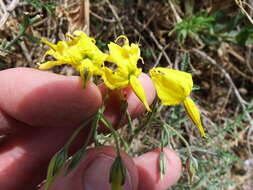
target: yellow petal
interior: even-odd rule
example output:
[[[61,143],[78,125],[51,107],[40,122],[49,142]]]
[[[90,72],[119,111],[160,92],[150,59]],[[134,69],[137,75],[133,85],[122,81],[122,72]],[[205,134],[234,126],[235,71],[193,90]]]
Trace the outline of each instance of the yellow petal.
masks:
[[[202,137],[206,137],[203,127],[201,122],[200,113],[198,109],[195,104],[191,98],[187,97],[184,101],[183,103],[187,113],[190,118],[196,126],[197,126]]]
[[[66,37],[68,37],[68,41],[60,41],[56,44],[53,44],[44,39],[40,41],[44,43],[50,47],[51,49],[46,52],[45,56],[50,55],[54,57],[57,61],[49,61],[39,66],[40,69],[48,69],[54,66],[63,64],[67,64],[71,65],[80,72],[81,77],[85,86],[87,82],[93,74],[98,75],[102,74],[101,70],[101,66],[103,66],[104,62],[108,56],[108,55],[99,50],[95,43],[96,43],[94,39],[87,36],[84,32],[80,31],[75,31],[72,36],[71,34],[66,34]]]
[[[136,76],[132,75],[130,77],[130,84],[133,90],[136,95],[144,105],[147,110],[150,111],[151,111],[151,110],[147,102],[147,98],[146,97],[145,92],[140,81],[138,80]]]
[[[112,62],[118,65],[123,64],[122,61],[123,60],[125,59],[122,52],[123,51],[122,47],[121,47],[118,45],[112,42],[111,41],[108,45],[109,51],[110,53],[108,59],[107,57],[107,61]]]
[[[45,44],[51,48],[55,50],[57,47],[57,45],[52,43],[51,43],[45,39],[43,37],[40,41]]]
[[[111,89],[112,90],[120,88],[126,87],[129,83],[128,79],[127,79],[123,77],[118,73],[113,71],[109,68],[108,67],[104,67],[100,70],[102,70],[102,76],[103,80],[107,87]]]
[[[134,57],[132,58],[138,61],[138,59],[142,58],[140,56],[140,49],[138,44],[132,43],[130,47],[129,52],[131,56],[132,57]]]
[[[132,70],[132,68],[137,68],[137,63],[139,59],[143,59],[140,56],[140,51],[139,44],[132,43],[129,47],[129,41],[126,36],[122,35],[116,39],[116,43],[118,39],[123,38],[125,39],[124,45],[122,47],[117,44],[112,42],[108,45],[109,51],[109,56],[107,59],[107,61],[115,63],[117,66],[122,68],[130,73]]]
[[[52,68],[52,67],[64,64],[64,62],[60,61],[48,61],[44,63],[40,65],[39,64],[39,69],[42,70],[46,70]]]
[[[76,68],[80,63],[83,59],[87,58],[92,59],[93,63],[98,66],[101,66],[104,62],[108,55],[103,53],[99,49],[95,44],[95,40],[94,39],[87,36],[84,32],[80,31],[76,31],[75,30],[74,35],[68,34],[65,35],[71,39],[67,41],[60,41],[56,44],[53,44],[44,39],[40,41],[44,43],[50,47],[51,47],[51,50],[47,51],[45,55],[49,55],[53,56],[57,61],[65,62],[64,63],[72,65]]]
[[[154,82],[156,89],[158,97],[159,97],[164,105],[176,105],[182,103],[185,98],[190,95],[191,91],[192,91],[193,83],[191,75],[188,73],[180,71],[167,68],[163,68],[159,67],[150,70],[150,74],[153,82]]]
[[[80,30],[75,30],[73,33],[73,35],[78,36],[83,36],[88,37],[85,32],[84,32]]]

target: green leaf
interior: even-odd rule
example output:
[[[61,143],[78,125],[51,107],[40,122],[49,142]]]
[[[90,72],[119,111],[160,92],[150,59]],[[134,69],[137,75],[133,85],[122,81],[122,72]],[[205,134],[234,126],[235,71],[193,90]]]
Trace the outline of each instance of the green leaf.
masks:
[[[24,36],[33,43],[38,44],[40,44],[40,40],[33,36],[29,34],[25,33]]]
[[[37,11],[41,11],[43,9],[47,11],[47,13],[52,14],[54,13],[54,11],[56,4],[55,2],[46,2],[39,0],[23,0],[25,1],[29,4],[33,6]]]
[[[243,28],[236,36],[236,41],[239,45],[244,46],[245,46],[246,42],[252,33],[253,31],[247,28]]]
[[[169,142],[169,135],[165,129],[164,128],[161,132],[161,135],[162,139],[161,137],[162,143],[162,147],[164,147],[168,146]]]
[[[73,155],[69,165],[68,166],[68,167],[65,173],[65,176],[69,174],[78,164],[82,159],[86,151],[86,148],[88,147],[84,147],[82,148],[77,152]]]
[[[99,111],[94,115],[87,120],[83,125],[79,127],[71,137],[66,145],[67,146],[69,147],[72,143],[73,141],[82,129],[92,120],[93,120],[91,129],[90,130],[89,134],[84,144],[78,152],[77,152],[73,155],[71,160],[64,175],[66,176],[67,175],[75,168],[82,159],[87,149],[89,143],[93,134],[94,134],[94,130],[96,130],[98,126],[98,123],[100,119],[101,109],[99,109]]]
[[[123,185],[124,185],[125,181],[126,169],[123,163],[121,156],[120,155],[116,157],[114,162],[111,167],[110,172],[110,176],[109,181],[111,184],[112,190],[121,190]]]
[[[45,186],[45,190],[49,190],[50,187],[55,179],[55,178],[62,168],[63,168],[66,161],[68,157],[68,151],[65,147],[62,149],[54,155],[49,164],[48,169],[47,176],[47,180]]]
[[[160,179],[163,179],[164,175],[165,177],[166,171],[166,165],[167,161],[166,156],[164,152],[160,152],[159,159],[159,167],[160,175]]]
[[[20,29],[20,31],[24,31],[25,29],[29,27],[30,23],[30,19],[28,15],[23,15],[23,19],[22,26]]]
[[[189,64],[190,57],[188,53],[184,53],[183,55],[182,53],[182,58],[181,69],[182,71],[186,71]]]

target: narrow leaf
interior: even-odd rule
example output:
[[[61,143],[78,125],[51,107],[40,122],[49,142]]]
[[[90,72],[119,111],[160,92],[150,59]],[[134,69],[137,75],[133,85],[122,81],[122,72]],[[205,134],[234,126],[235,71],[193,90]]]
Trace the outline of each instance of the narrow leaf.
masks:
[[[45,190],[49,190],[49,189],[53,182],[55,178],[62,168],[63,168],[66,161],[68,157],[68,151],[65,147],[58,152],[57,152],[51,160],[49,164],[47,175],[47,181],[45,185]]]

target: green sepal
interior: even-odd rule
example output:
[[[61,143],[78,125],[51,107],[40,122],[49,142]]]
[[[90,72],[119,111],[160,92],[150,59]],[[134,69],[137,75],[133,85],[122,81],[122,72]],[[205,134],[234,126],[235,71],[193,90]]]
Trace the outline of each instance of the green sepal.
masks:
[[[115,160],[111,167],[110,172],[110,176],[109,181],[111,185],[112,189],[113,190],[121,190],[123,185],[124,185],[125,181],[126,169],[124,165],[121,157],[119,156],[118,155],[115,159]]]

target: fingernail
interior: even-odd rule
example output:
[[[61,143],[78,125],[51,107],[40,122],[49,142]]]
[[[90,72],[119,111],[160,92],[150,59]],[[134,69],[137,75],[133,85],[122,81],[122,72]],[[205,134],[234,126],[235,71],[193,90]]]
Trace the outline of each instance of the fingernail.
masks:
[[[114,161],[114,158],[111,157],[104,154],[101,154],[97,156],[97,157],[85,171],[84,176],[84,189],[87,190],[111,190],[111,186],[109,182],[109,177],[110,169]],[[125,185],[124,183],[123,189],[126,190],[131,190],[132,188],[131,178],[130,177],[128,172],[126,172]]]

